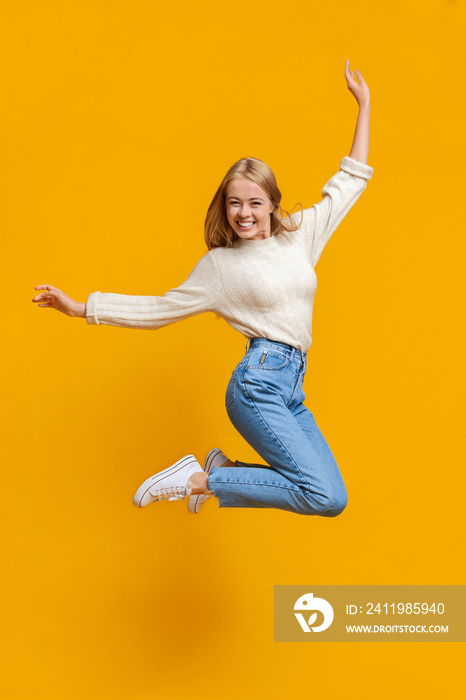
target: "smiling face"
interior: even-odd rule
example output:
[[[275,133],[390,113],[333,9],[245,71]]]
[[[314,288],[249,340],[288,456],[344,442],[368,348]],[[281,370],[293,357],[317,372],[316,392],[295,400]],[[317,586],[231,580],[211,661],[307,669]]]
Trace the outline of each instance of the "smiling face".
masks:
[[[247,178],[235,178],[228,183],[225,193],[225,200],[226,212],[229,224],[238,236],[243,239],[259,240],[271,237],[270,222],[270,214],[274,209],[273,205],[265,191],[258,185]]]

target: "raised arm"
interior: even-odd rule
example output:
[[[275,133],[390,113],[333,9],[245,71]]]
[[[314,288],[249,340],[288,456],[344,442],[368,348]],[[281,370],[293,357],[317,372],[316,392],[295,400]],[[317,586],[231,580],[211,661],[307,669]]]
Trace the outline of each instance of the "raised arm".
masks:
[[[348,88],[358,102],[359,112],[353,141],[350,154],[342,158],[338,172],[331,177],[322,189],[322,199],[311,207],[303,211],[303,221],[301,227],[305,237],[305,243],[309,257],[313,266],[317,263],[324,248],[335,230],[366,188],[367,182],[372,176],[373,168],[367,164],[369,143],[370,94],[368,87],[359,71],[356,72],[359,82],[355,80],[353,72],[349,68],[348,59],[345,66],[345,74]],[[299,213],[291,215],[294,220],[299,221]]]
[[[356,82],[353,71],[349,69],[349,61],[347,58],[344,72],[347,82],[348,88],[358,102],[359,110],[354,137],[349,157],[364,164],[368,163],[369,137],[370,107],[370,94],[369,89],[360,72],[356,69],[356,75],[359,82]]]

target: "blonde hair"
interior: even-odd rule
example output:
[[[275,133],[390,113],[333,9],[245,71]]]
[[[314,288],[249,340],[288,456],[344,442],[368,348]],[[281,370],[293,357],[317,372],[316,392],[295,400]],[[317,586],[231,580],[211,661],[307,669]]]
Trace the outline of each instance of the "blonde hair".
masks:
[[[301,226],[303,218],[303,208],[301,204],[301,222],[295,225],[291,222],[289,211],[283,210],[280,204],[282,195],[278,187],[274,173],[266,163],[253,157],[247,157],[239,160],[232,165],[224,177],[209,206],[205,220],[204,231],[205,241],[209,250],[218,247],[231,247],[239,237],[229,224],[226,213],[225,199],[227,186],[233,179],[242,178],[247,178],[261,187],[265,192],[273,205],[273,211],[270,215],[270,229],[272,237],[284,231],[295,231]],[[288,216],[284,221],[284,214]]]

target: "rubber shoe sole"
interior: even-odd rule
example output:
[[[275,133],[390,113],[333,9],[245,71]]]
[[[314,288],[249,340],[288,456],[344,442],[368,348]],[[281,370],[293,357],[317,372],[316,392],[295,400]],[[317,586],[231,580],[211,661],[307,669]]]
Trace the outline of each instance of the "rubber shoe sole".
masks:
[[[213,448],[207,455],[203,467],[203,471],[208,475],[213,467],[221,467],[229,458],[225,456],[221,450],[217,448]],[[211,494],[206,495],[204,494],[196,494],[189,497],[188,502],[188,509],[189,513],[198,514],[203,504],[207,501]]]

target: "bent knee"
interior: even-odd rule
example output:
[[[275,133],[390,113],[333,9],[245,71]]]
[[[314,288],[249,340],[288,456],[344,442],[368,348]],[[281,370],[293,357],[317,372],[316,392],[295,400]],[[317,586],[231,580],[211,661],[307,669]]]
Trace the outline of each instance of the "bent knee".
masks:
[[[329,494],[324,494],[306,493],[300,512],[305,515],[310,515],[325,516],[332,507],[333,501],[333,495]]]
[[[332,490],[328,490],[323,493],[306,493],[300,512],[305,515],[316,515],[326,517],[335,517],[343,512],[348,503],[348,496],[345,487],[339,488],[337,494]]]
[[[306,507],[303,511],[303,514],[310,515],[316,515],[324,517],[335,517],[343,512],[348,503],[348,497],[346,491],[336,496],[332,495],[321,495],[317,498],[313,495],[312,501],[307,501]]]
[[[333,500],[331,507],[323,515],[327,517],[335,517],[339,515],[343,512],[346,507],[348,503],[348,497],[346,491],[341,494]]]

